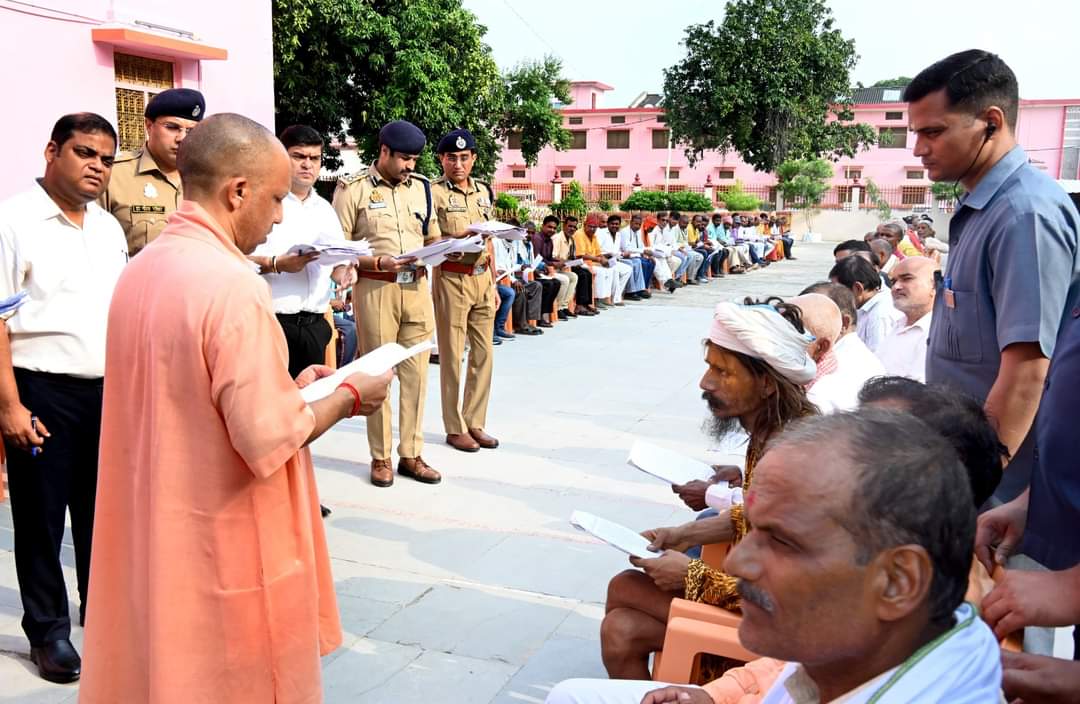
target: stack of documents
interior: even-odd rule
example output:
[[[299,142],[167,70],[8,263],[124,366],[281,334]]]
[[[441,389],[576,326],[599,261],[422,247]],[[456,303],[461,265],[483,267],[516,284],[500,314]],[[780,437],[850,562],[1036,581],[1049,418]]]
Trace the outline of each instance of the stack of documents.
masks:
[[[627,463],[672,485],[683,485],[695,480],[708,481],[714,476],[714,470],[709,464],[687,457],[661,447],[637,439],[632,446]]]
[[[343,240],[329,244],[325,243],[305,244],[295,245],[286,252],[291,255],[301,255],[317,251],[318,257],[311,263],[316,263],[321,266],[334,266],[341,264],[354,262],[358,257],[371,255],[372,250],[367,240],[349,241]]]
[[[415,257],[421,264],[435,267],[443,263],[449,254],[462,253],[474,253],[481,252],[484,248],[482,235],[478,234],[463,238],[450,238],[437,241],[431,244],[403,254],[397,258]]]
[[[395,343],[388,343],[344,366],[331,375],[318,380],[301,389],[301,394],[305,402],[309,404],[330,395],[340,384],[353,374],[362,373],[372,376],[380,375],[409,358],[427,350],[434,349],[436,345],[433,341],[428,340],[408,348]]]
[[[526,235],[526,231],[520,227],[497,221],[485,221],[472,224],[467,228],[469,232],[496,237],[502,239],[511,241],[518,240],[524,240]]]
[[[629,555],[640,558],[657,558],[657,554],[649,550],[650,542],[638,533],[623,526],[583,511],[574,511],[571,516],[570,523],[577,528],[597,538]]]
[[[579,258],[566,261],[565,264],[566,267],[571,267],[583,266],[585,262],[582,258]]]
[[[0,300],[0,315],[5,315],[18,309],[28,298],[29,294],[29,290],[21,290],[14,295],[6,299]]]

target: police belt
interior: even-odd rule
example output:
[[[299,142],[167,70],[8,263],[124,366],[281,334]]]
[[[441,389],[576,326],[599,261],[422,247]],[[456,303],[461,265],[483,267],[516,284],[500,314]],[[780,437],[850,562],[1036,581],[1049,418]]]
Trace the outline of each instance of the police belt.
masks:
[[[487,263],[471,264],[466,264],[448,261],[440,265],[440,270],[449,273],[469,275],[479,275],[485,273],[487,267]]]
[[[419,267],[415,269],[409,269],[398,272],[379,272],[371,270],[359,270],[357,273],[360,278],[389,282],[410,283],[426,276],[428,271],[423,267]],[[408,278],[411,274],[411,281],[399,281],[399,278]]]

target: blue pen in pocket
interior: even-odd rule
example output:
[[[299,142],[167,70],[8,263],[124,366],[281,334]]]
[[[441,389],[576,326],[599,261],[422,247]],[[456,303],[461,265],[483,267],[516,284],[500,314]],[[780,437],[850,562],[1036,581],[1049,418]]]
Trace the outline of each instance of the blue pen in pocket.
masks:
[[[31,447],[31,456],[35,457],[39,455],[42,449],[38,446]],[[36,435],[37,429],[37,418],[32,416],[31,421],[32,425],[32,429]]]

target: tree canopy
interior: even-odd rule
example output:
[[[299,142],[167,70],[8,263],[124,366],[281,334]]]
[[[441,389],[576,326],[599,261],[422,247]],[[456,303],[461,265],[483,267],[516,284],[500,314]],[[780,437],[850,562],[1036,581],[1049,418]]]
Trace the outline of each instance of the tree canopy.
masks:
[[[849,74],[857,59],[853,41],[843,38],[823,0],[729,0],[721,25],[710,22],[690,26],[685,33],[686,58],[665,71],[664,104],[673,139],[683,145],[692,164],[707,150],[736,150],[744,161],[761,171],[772,171],[786,159],[851,156],[874,143],[877,132],[868,125],[851,123]]]
[[[437,171],[432,155],[434,145],[443,134],[459,126],[470,130],[477,139],[478,157],[474,174],[491,175],[498,160],[499,144],[511,131],[521,131],[524,156],[532,161],[546,144],[566,148],[569,137],[552,105],[553,99],[568,100],[568,82],[560,76],[561,64],[552,57],[522,65],[502,75],[483,39],[487,29],[457,0],[273,0],[273,24],[276,126],[279,131],[290,124],[308,124],[339,142],[351,134],[363,159],[370,161],[376,156],[380,126],[394,119],[408,119],[424,131],[430,143],[417,168],[429,174]],[[341,164],[331,149],[326,166],[334,168]]]
[[[883,79],[875,82],[869,87],[892,88],[902,88],[908,85],[912,81],[912,77],[902,76],[895,77],[897,78]]]

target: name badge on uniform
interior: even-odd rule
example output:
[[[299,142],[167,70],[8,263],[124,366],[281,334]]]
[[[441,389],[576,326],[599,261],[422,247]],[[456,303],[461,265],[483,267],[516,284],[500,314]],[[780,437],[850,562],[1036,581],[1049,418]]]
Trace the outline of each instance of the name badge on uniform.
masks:
[[[368,208],[373,209],[386,208],[387,204],[383,199],[382,195],[377,190],[372,192],[369,198],[369,203]]]
[[[157,205],[132,205],[129,211],[133,214],[165,214],[165,206]]]
[[[401,284],[412,284],[415,280],[415,272],[411,270],[397,272],[396,283]]]
[[[144,197],[151,198],[157,198],[159,194],[155,186],[151,183],[146,183],[144,186],[143,193]]]
[[[473,271],[473,275],[476,276],[482,274],[486,271],[486,264],[479,264],[474,267]]]
[[[448,198],[447,212],[466,212],[466,208],[464,204],[458,202],[457,198],[454,194],[450,194]]]

